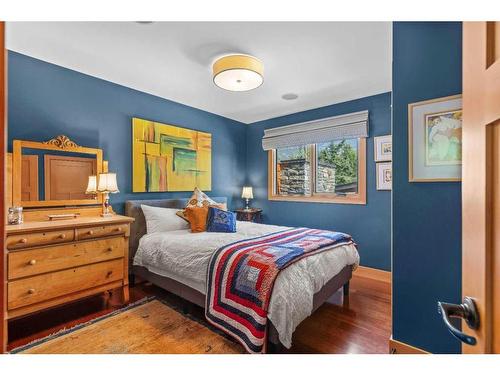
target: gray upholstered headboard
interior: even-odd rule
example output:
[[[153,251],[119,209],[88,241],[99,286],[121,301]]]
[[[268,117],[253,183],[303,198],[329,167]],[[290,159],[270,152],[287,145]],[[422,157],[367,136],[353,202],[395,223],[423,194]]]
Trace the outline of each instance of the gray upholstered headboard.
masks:
[[[125,215],[136,219],[131,225],[129,243],[129,258],[132,260],[137,250],[140,238],[146,234],[146,226],[145,219],[140,205],[145,205],[157,207],[172,208],[176,208],[183,209],[187,204],[189,198],[180,198],[178,199],[168,199],[146,200],[136,200],[126,201],[125,210]],[[227,197],[212,197],[210,198],[219,203],[227,203]]]

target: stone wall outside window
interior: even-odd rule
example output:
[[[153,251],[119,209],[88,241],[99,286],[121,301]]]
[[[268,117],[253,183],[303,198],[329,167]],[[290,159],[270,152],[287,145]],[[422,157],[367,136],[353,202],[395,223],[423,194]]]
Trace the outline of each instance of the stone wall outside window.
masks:
[[[311,173],[311,167],[309,162],[305,159],[295,159],[291,160],[283,161],[277,164],[277,191],[279,195],[310,195],[311,193],[310,183]],[[335,169],[333,166],[326,164],[319,164],[317,171],[317,179],[318,187],[320,192],[333,192],[335,188]]]

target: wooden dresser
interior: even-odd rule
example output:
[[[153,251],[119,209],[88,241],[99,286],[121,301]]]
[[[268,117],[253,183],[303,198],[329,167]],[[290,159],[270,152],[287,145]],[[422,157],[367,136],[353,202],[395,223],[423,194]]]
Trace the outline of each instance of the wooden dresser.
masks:
[[[118,288],[121,292],[124,305],[129,301],[128,275],[130,223],[135,219],[114,214],[110,206],[104,204],[104,194],[97,192],[98,183],[104,174],[108,173],[108,162],[103,159],[103,149],[80,146],[65,135],[60,135],[46,141],[22,140],[12,140],[12,155],[7,160],[6,202],[8,207],[23,207],[24,224],[5,226],[4,274],[4,321],[2,326],[7,332],[7,321]],[[37,155],[38,162],[25,163],[32,155]],[[111,212],[110,216],[103,215],[106,210]],[[3,342],[5,347],[7,338],[5,334]],[[15,215],[11,215],[11,220],[15,222]]]
[[[124,216],[114,215],[110,217],[91,216],[59,221],[32,221],[19,225],[7,225],[6,230],[7,270],[6,282],[7,286],[7,319],[19,317],[95,294],[118,288],[122,291],[123,303],[127,303],[129,298],[128,285],[128,246],[131,218]]]

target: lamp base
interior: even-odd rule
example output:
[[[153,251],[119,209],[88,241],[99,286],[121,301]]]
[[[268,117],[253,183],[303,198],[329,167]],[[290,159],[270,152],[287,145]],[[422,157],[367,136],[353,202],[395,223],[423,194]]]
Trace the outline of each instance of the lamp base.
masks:
[[[111,208],[109,201],[109,193],[104,193],[104,197],[103,210],[101,217],[110,217],[114,215],[110,212],[110,206]]]

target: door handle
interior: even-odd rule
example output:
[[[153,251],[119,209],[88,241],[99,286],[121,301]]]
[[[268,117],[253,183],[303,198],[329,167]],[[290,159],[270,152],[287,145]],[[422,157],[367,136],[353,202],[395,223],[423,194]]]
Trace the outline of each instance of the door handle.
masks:
[[[465,296],[462,304],[452,304],[438,301],[438,313],[442,315],[443,321],[451,334],[459,340],[469,345],[476,345],[476,339],[472,336],[467,335],[453,326],[450,321],[450,318],[459,318],[464,319],[468,326],[472,329],[476,330],[479,326],[479,315],[473,299]]]

